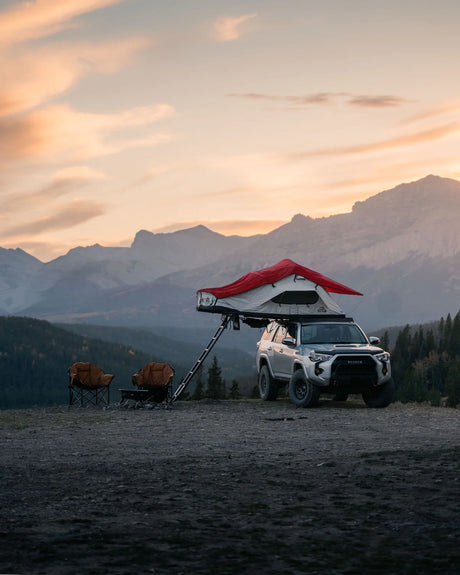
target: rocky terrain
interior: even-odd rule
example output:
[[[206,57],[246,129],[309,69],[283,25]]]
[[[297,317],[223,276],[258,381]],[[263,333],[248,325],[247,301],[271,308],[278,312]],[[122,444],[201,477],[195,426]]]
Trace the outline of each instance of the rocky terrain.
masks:
[[[301,410],[284,401],[205,401],[175,403],[171,409],[119,409],[116,405],[107,410],[54,408],[4,411],[0,413],[1,573],[34,575],[129,574],[350,574],[453,574],[458,571],[460,530],[459,493],[460,410],[396,404],[384,410],[367,409],[358,399],[341,404],[323,400],[317,409]]]

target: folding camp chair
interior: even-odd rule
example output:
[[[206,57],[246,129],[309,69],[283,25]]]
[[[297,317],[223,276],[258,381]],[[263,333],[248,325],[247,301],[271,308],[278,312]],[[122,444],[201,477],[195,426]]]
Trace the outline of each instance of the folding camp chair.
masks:
[[[110,401],[110,384],[114,377],[112,374],[106,374],[97,366],[91,363],[83,362],[76,362],[69,369],[69,406],[78,405],[82,407],[88,405],[94,405],[92,406],[103,405],[108,406]]]
[[[121,395],[121,405],[131,399],[142,404],[146,402],[161,403],[170,400],[172,389],[172,382],[174,375],[174,370],[168,363],[160,362],[150,362],[142,367],[139,371],[132,376],[132,382],[136,389],[120,389]]]

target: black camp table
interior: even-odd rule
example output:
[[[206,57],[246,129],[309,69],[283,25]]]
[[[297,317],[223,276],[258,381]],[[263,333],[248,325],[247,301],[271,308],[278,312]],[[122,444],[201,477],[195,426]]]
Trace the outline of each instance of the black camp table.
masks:
[[[142,403],[146,402],[150,400],[158,404],[159,400],[158,394],[159,390],[157,389],[119,389],[121,394],[121,398],[120,405],[129,400],[133,400]],[[162,397],[161,401],[164,401],[166,398]]]

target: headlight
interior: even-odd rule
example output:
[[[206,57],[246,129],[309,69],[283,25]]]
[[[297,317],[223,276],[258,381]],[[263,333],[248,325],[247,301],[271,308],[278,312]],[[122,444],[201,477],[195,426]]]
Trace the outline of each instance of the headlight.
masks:
[[[330,354],[325,354],[314,352],[310,352],[309,357],[310,360],[315,363],[327,361],[332,358]]]
[[[382,362],[388,362],[390,359],[390,354],[387,352],[382,352],[384,353],[380,353],[375,356],[376,358],[377,359]]]

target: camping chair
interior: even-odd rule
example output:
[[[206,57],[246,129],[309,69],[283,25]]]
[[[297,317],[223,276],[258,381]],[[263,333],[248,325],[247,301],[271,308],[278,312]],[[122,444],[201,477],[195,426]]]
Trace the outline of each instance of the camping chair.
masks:
[[[136,373],[132,375],[132,382],[136,389],[127,390],[122,388],[120,391],[122,396],[121,403],[127,400],[132,399],[142,404],[146,402],[161,403],[168,400],[171,396],[172,386],[172,382],[174,375],[174,370],[168,363],[160,362],[150,362],[145,365]]]
[[[69,406],[76,404],[82,407],[86,405],[104,405],[108,406],[110,401],[110,384],[114,377],[112,374],[106,374],[97,366],[91,363],[83,362],[76,362],[69,369]]]

